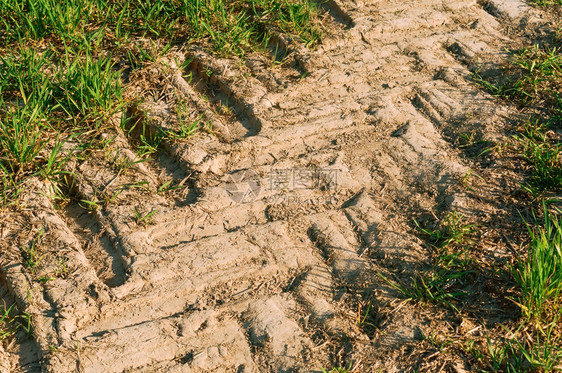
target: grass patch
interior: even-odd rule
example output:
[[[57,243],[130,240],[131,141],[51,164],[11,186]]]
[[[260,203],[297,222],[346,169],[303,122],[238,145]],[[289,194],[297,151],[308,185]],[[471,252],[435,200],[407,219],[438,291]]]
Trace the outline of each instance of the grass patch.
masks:
[[[386,282],[399,291],[407,298],[417,301],[443,305],[459,313],[459,300],[467,294],[465,290],[467,277],[471,272],[472,261],[467,254],[468,250],[463,247],[472,243],[478,225],[465,223],[463,215],[456,212],[451,212],[445,216],[442,222],[434,229],[421,227],[418,222],[414,221],[418,229],[427,236],[434,253],[432,268],[425,272],[416,274],[410,284],[399,284],[393,282],[381,275]]]
[[[328,370],[329,369],[322,368],[321,371],[323,373],[346,373],[351,372],[352,366],[350,363],[348,367],[334,367]]]
[[[458,303],[460,299],[468,293],[463,289],[466,284],[466,278],[471,272],[468,266],[470,261],[462,257],[465,253],[457,253],[449,254],[445,252],[439,255],[433,266],[429,271],[416,275],[411,284],[405,285],[393,282],[381,274],[379,274],[387,283],[399,291],[407,298],[423,303],[431,303],[445,306],[459,313]]]
[[[520,147],[521,154],[531,169],[531,175],[524,188],[533,195],[537,195],[544,191],[552,191],[557,192],[562,190],[562,159],[561,157],[562,145],[561,141],[552,141],[556,136],[549,128],[548,123],[542,123],[538,120],[531,120],[525,125],[521,135],[516,137]]]
[[[555,5],[562,5],[562,0],[531,0],[530,2],[533,4],[540,6]]]
[[[562,56],[559,48],[535,45],[530,48],[525,48],[517,52],[513,52],[508,63],[504,68],[504,74],[489,78],[483,76],[479,66],[473,73],[474,79],[488,90],[493,95],[514,100],[524,106],[532,108],[550,119],[555,124],[560,124],[560,115],[562,111],[562,99],[561,95],[562,79]]]
[[[13,304],[9,307],[4,303],[0,311],[0,342],[11,336],[15,334],[18,326],[14,326],[14,318],[13,314],[15,305]]]
[[[124,86],[132,71],[141,69],[175,45],[187,46],[195,42],[221,56],[243,56],[249,52],[264,51],[273,33],[282,32],[297,42],[310,46],[316,45],[322,37],[322,26],[319,20],[317,3],[309,0],[155,0],[142,1],[76,0],[63,1],[45,0],[0,0],[0,155],[0,203],[4,206],[15,204],[29,177],[38,176],[56,186],[65,172],[65,163],[73,158],[83,157],[90,147],[101,146],[96,138],[108,126],[108,119],[136,103],[124,98]],[[202,120],[189,122],[179,106],[178,115],[180,126],[177,132],[166,135],[173,139],[184,139],[209,126]],[[147,156],[157,151],[159,139],[145,135],[141,140],[141,156]]]
[[[478,68],[473,75],[474,79],[491,93],[496,96],[515,101],[530,114],[530,119],[519,130],[519,135],[515,136],[516,142],[516,150],[521,158],[525,160],[529,168],[529,179],[522,187],[535,196],[550,192],[558,192],[562,190],[561,128],[562,124],[562,54],[560,49],[556,47],[534,45],[532,48],[526,48],[513,54],[502,75],[492,78],[485,78]]]
[[[104,121],[121,107],[122,90],[118,72],[114,71],[110,57],[94,59],[91,54],[65,50],[63,55],[52,52],[37,53],[31,48],[22,45],[14,51],[0,57],[0,160],[1,186],[5,204],[13,201],[27,178],[37,175],[56,184],[61,175],[65,173],[64,166],[75,150],[65,150],[64,146],[67,141],[82,142],[96,133]]]
[[[486,368],[486,371],[519,372],[527,371],[538,372],[547,372],[560,371],[562,367],[562,312],[560,295],[562,288],[562,231],[558,215],[551,214],[545,209],[544,223],[540,224],[535,220],[536,227],[528,227],[530,241],[526,256],[518,258],[516,265],[512,267],[511,272],[520,289],[518,297],[513,300],[521,310],[523,317],[515,328],[501,327],[501,336],[496,333],[487,336],[484,348],[476,348],[472,345],[468,350],[479,364]]]
[[[26,313],[19,313],[14,303],[8,306],[4,300],[1,306],[0,304],[0,342],[14,336],[19,330],[24,330],[27,334],[31,333],[31,316]]]
[[[562,123],[562,55],[560,47],[560,30],[554,30],[550,41],[542,45],[537,45],[514,52],[500,76],[488,77],[477,68],[473,75],[474,79],[493,95],[515,102],[530,118],[515,129],[518,133],[509,147],[527,166],[527,177],[522,186],[533,197],[530,201],[532,210],[534,202],[542,200],[543,220],[534,219],[533,226],[527,224],[529,240],[508,270],[517,286],[517,295],[510,298],[521,310],[521,317],[508,325],[501,324],[494,334],[487,334],[485,347],[468,349],[480,366],[487,371],[518,372],[526,371],[547,372],[562,370],[562,338],[560,293],[562,289],[562,231],[560,225],[560,211],[556,208],[548,209],[549,199],[544,197],[558,194],[562,189],[561,127]],[[550,1],[531,1],[537,5],[561,5],[559,0]]]
[[[464,218],[462,214],[455,212],[451,212],[445,216],[439,227],[433,229],[421,227],[419,223],[414,220],[417,228],[429,237],[433,246],[440,248],[443,248],[451,244],[458,244],[470,242],[474,233],[476,232],[477,224],[467,224],[463,222]]]
[[[562,291],[562,229],[558,215],[552,215],[545,209],[544,225],[537,224],[536,228],[528,227],[530,240],[527,258],[520,258],[513,272],[514,277],[521,289],[521,297],[517,303],[522,309],[526,319],[548,324],[562,315],[561,302],[560,296]]]
[[[0,36],[4,43],[18,42],[24,39],[30,40],[49,39],[55,41],[68,41],[80,43],[85,40],[89,44],[99,48],[122,47],[130,43],[133,37],[159,38],[174,42],[190,42],[196,40],[206,40],[211,43],[214,51],[224,55],[236,54],[242,55],[249,50],[267,42],[271,36],[272,31],[279,30],[301,40],[308,45],[317,44],[322,35],[322,30],[315,20],[318,11],[316,3],[305,0],[159,0],[138,1],[130,0],[115,2],[107,0],[74,0],[59,2],[52,0],[41,0],[15,1],[1,0],[0,5],[0,18],[5,30]]]

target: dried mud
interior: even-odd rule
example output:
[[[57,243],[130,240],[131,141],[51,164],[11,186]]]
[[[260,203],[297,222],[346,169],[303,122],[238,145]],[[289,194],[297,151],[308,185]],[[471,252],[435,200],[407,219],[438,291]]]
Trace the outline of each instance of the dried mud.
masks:
[[[48,197],[50,187],[38,181],[25,192],[25,209],[2,220],[1,289],[32,317],[33,337],[19,339],[18,348],[6,345],[0,359],[0,371],[91,372],[306,372],[354,362],[355,371],[464,371],[472,369],[460,356],[441,361],[417,351],[423,333],[448,325],[450,333],[473,333],[485,313],[487,324],[495,323],[495,309],[511,309],[486,291],[463,316],[408,301],[379,275],[404,284],[428,269],[430,253],[412,221],[453,211],[500,226],[514,217],[516,196],[502,197],[509,188],[501,174],[511,172],[495,161],[476,160],[456,144],[461,133],[473,133],[485,140],[504,139],[506,125],[519,118],[518,110],[487,95],[471,79],[470,68],[480,60],[499,64],[507,57],[504,48],[517,46],[524,29],[540,30],[546,23],[539,12],[520,0],[379,2],[330,0],[324,4],[329,33],[318,49],[310,51],[280,37],[273,40],[291,56],[278,66],[262,56],[250,56],[245,63],[212,57],[194,47],[175,55],[179,61],[194,58],[186,71],[180,71],[172,58],[158,62],[131,81],[131,94],[147,97],[142,106],[125,114],[135,121],[146,121],[150,130],[177,128],[175,105],[181,100],[192,121],[203,115],[212,125],[213,133],[203,131],[188,141],[166,141],[159,155],[150,162],[135,162],[136,133],[118,135],[112,146],[71,167],[75,176],[73,203],[56,207]],[[39,246],[43,261],[34,274],[23,266],[21,253],[43,230]],[[510,247],[503,241],[481,238],[482,257],[494,261],[506,256]],[[317,183],[304,187],[281,184],[279,174],[315,171]],[[481,175],[469,191],[460,182],[470,169]],[[98,201],[100,208],[86,211],[81,200]],[[369,302],[370,326],[359,323]],[[167,184],[178,188],[163,192]]]

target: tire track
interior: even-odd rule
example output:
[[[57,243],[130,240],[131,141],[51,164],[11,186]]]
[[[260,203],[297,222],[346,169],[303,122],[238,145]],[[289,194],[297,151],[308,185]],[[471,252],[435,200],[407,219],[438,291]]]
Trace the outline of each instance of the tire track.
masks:
[[[292,54],[277,83],[257,71],[258,59],[253,67],[232,59],[218,59],[191,45],[185,56],[171,56],[155,65],[155,78],[163,92],[159,99],[128,110],[127,137],[119,130],[109,158],[100,152],[74,167],[76,198],[101,205],[82,215],[76,203],[57,213],[46,197],[30,196],[29,206],[36,211],[31,227],[46,227],[65,239],[53,239],[52,248],[63,248],[70,271],[65,277],[41,285],[22,263],[22,248],[1,241],[6,250],[0,271],[19,306],[32,314],[35,337],[45,362],[45,371],[64,372],[79,369],[92,372],[151,371],[267,372],[306,371],[355,362],[357,371],[409,369],[407,357],[430,318],[383,279],[408,284],[429,265],[426,252],[412,232],[411,217],[438,207],[445,212],[462,203],[457,180],[469,170],[463,158],[451,145],[456,135],[490,117],[502,123],[513,111],[504,107],[488,108],[494,101],[467,80],[480,55],[503,58],[499,44],[511,40],[504,26],[535,22],[534,12],[518,0],[456,1],[447,4],[431,0],[392,3],[350,1],[344,5],[334,0],[321,3],[330,25],[329,37],[315,50],[304,52],[301,45],[276,32],[270,42],[271,59]],[[176,113],[181,104],[187,121],[209,121],[214,129],[183,140],[164,139],[158,157],[147,163],[139,162],[134,150],[144,137],[180,129]],[[250,170],[255,174],[256,198],[243,204],[233,198],[233,178]],[[338,174],[335,182],[324,175],[315,185],[301,188],[291,183],[300,171]],[[271,178],[285,171],[294,178],[276,186]],[[185,193],[160,192],[164,185],[181,186]],[[120,171],[119,161],[130,162],[130,172]],[[118,194],[111,203],[98,200]]]

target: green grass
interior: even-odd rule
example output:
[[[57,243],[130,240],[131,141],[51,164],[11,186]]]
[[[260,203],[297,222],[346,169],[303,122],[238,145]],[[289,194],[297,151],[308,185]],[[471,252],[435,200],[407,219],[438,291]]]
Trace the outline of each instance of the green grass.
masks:
[[[176,98],[175,108],[177,123],[176,128],[172,129],[171,128],[165,129],[151,125],[147,113],[135,106],[133,110],[130,110],[129,117],[121,121],[121,128],[129,137],[131,141],[135,144],[137,156],[142,159],[146,159],[155,154],[162,148],[165,142],[176,142],[192,138],[199,132],[204,131],[212,133],[212,128],[211,121],[206,119],[205,114],[199,114],[196,120],[189,121],[189,110],[183,98]],[[114,158],[113,164],[123,163],[116,158]]]
[[[555,47],[540,47],[536,44],[531,48],[526,48],[519,52],[514,54],[512,58],[512,62],[517,68],[514,72],[515,74],[510,85],[505,92],[519,99],[523,104],[530,105],[537,104],[548,110],[544,110],[553,114],[559,114],[562,109],[562,102],[560,99],[560,85],[562,77],[562,56],[559,49]]]
[[[495,326],[495,332],[485,332],[485,343],[475,345],[474,340],[466,342],[463,350],[469,354],[474,365],[484,372],[553,372],[562,370],[562,297],[562,228],[560,224],[560,211],[556,210],[549,212],[544,203],[543,208],[544,217],[542,221],[535,220],[533,226],[528,225],[529,242],[509,271],[518,287],[516,296],[509,298],[521,311],[522,318],[515,319],[509,324],[500,324]],[[463,295],[453,293],[460,286],[451,281],[459,281],[470,272],[471,261],[465,252],[444,251],[436,258],[434,269],[419,276],[408,286],[392,285],[399,289],[410,299],[444,305],[457,311],[455,299]],[[426,339],[441,351],[450,345],[441,343],[430,334]],[[456,243],[450,242],[446,248],[454,247]],[[453,337],[452,342],[458,343]]]
[[[17,327],[15,327],[13,322],[14,318],[14,304],[8,307],[7,307],[5,301],[0,309],[0,342],[11,336],[15,334],[17,330]]]
[[[432,245],[436,247],[443,248],[448,245],[454,243],[459,244],[471,241],[473,234],[475,233],[478,226],[475,224],[467,224],[463,222],[465,217],[461,214],[456,212],[451,212],[445,216],[439,227],[435,229],[425,228],[421,227],[418,222],[414,220],[414,222],[419,230],[420,230],[425,234],[430,237]]]
[[[522,187],[536,197],[546,192],[558,192],[562,190],[562,159],[560,155],[562,147],[560,131],[562,124],[562,57],[561,50],[556,47],[534,45],[532,48],[526,48],[513,54],[502,75],[491,78],[484,78],[478,68],[474,74],[474,79],[494,95],[507,99],[513,100],[530,113],[530,119],[522,126],[516,139],[518,144],[518,152],[520,157],[525,160],[529,167],[530,177]]]
[[[507,337],[494,342],[488,336],[487,343],[487,350],[477,354],[479,359],[487,364],[494,371],[516,372],[529,371],[549,372],[562,370],[562,332],[560,325],[562,314],[562,304],[560,296],[562,289],[562,230],[560,225],[559,212],[549,213],[544,207],[544,223],[535,222],[535,227],[528,226],[530,241],[526,256],[521,256],[511,270],[512,274],[520,289],[518,297],[513,300],[521,310],[523,317],[519,322],[519,326],[512,331],[505,327]]]
[[[510,330],[504,327],[499,334],[494,332],[493,337],[488,335],[483,346],[477,347],[474,343],[474,339],[466,344],[465,349],[480,366],[479,372],[504,372],[509,373],[532,372],[559,372],[562,368],[562,352],[560,336],[555,334],[557,320],[536,332],[531,332],[523,322],[514,330]]]
[[[453,271],[438,269],[422,275],[414,279],[410,288],[405,288],[405,293],[408,297],[416,300],[429,302],[437,304],[442,304],[451,308],[456,311],[458,310],[453,301],[465,295],[466,292],[459,290],[454,290],[454,286],[458,280],[465,276],[469,272],[459,271]]]
[[[414,221],[418,229],[429,238],[430,245],[433,251],[432,266],[428,271],[416,274],[409,284],[398,284],[379,274],[387,283],[399,291],[407,298],[423,303],[430,303],[443,305],[459,313],[456,303],[468,293],[462,288],[465,287],[466,278],[471,272],[472,261],[467,254],[468,250],[463,247],[472,244],[478,225],[465,223],[463,214],[452,212],[447,214],[435,229],[421,227],[418,222]]]
[[[453,340],[445,338],[442,336],[438,335],[432,331],[427,334],[422,331],[424,330],[420,330],[421,334],[421,339],[428,342],[431,345],[437,349],[441,352],[445,352],[454,342]]]
[[[562,288],[562,232],[560,228],[560,211],[555,209],[550,212],[546,209],[550,196],[558,194],[562,189],[561,127],[562,123],[562,61],[560,29],[554,31],[550,41],[514,52],[500,75],[488,76],[477,67],[473,75],[474,79],[493,95],[517,104],[529,118],[514,128],[518,133],[507,149],[526,163],[526,180],[520,185],[533,197],[530,201],[532,210],[536,201],[543,201],[544,222],[534,221],[534,226],[527,225],[529,241],[515,261],[510,271],[518,289],[518,295],[510,298],[519,307],[522,317],[514,321],[515,325],[503,326],[502,337],[487,338],[486,348],[471,350],[472,354],[487,371],[517,372],[526,371],[548,372],[562,370],[562,331],[560,327],[561,308],[560,295]],[[562,5],[559,0],[531,1],[537,5]]]
[[[248,53],[258,51],[265,53],[267,44],[275,32],[285,33],[297,42],[314,47],[323,36],[316,2],[305,0],[126,0],[117,2],[108,0],[0,0],[0,121],[0,203],[4,206],[14,204],[30,178],[39,177],[56,186],[64,176],[65,163],[76,157],[83,157],[92,146],[102,146],[96,138],[108,124],[109,118],[135,104],[135,98],[124,99],[124,75],[143,68],[176,45],[188,46],[193,42],[218,55],[243,57]],[[208,129],[207,120],[189,121],[179,106],[178,113],[179,130],[165,135],[174,140],[189,138],[202,129]],[[160,138],[144,134],[139,139],[139,154],[145,157],[157,152]]]
[[[539,6],[554,5],[562,5],[562,0],[531,0],[530,2],[534,4]]]
[[[464,253],[456,253],[452,254],[442,253],[437,259],[432,269],[426,272],[418,274],[413,278],[411,284],[399,284],[391,281],[381,274],[380,275],[387,283],[402,293],[407,298],[423,303],[430,303],[438,305],[443,305],[457,312],[460,312],[456,304],[461,298],[467,295],[466,291],[462,289],[465,284],[465,277],[471,273],[468,266],[471,262],[461,257]]]
[[[557,192],[562,190],[562,143],[559,141],[552,141],[552,136],[549,130],[548,125],[537,120],[530,120],[525,126],[520,136],[516,137],[520,146],[522,156],[530,166],[532,172],[524,188],[532,194],[537,195],[544,191],[552,191]]]
[[[18,312],[16,304],[12,304],[8,307],[5,301],[3,300],[0,306],[0,342],[14,336],[19,330],[24,330],[27,334],[31,333],[31,316],[27,313],[22,313]]]
[[[37,236],[30,242],[29,247],[22,247],[22,253],[24,261],[24,267],[33,275],[35,275],[36,271],[41,263],[43,258],[39,251],[41,244],[44,231],[42,227]]]
[[[328,369],[323,368],[321,369],[322,373],[346,373],[351,372],[352,366],[352,364],[351,364],[347,367],[334,367],[328,370]]]
[[[179,124],[179,129],[175,132],[170,131],[166,134],[168,138],[174,140],[183,139],[187,139],[193,136],[202,129],[211,129],[210,121],[205,120],[205,114],[200,114],[196,120],[192,121],[189,120],[189,111],[187,106],[185,102],[180,97],[177,101],[176,108],[177,119]]]
[[[63,151],[64,144],[70,139],[77,140],[75,136],[87,132],[86,127],[99,128],[102,122],[120,108],[122,90],[118,72],[114,71],[110,57],[95,60],[88,52],[76,52],[64,47],[61,53],[46,51],[40,54],[25,45],[21,45],[0,57],[0,169],[5,204],[13,201],[21,189],[22,183],[30,177],[35,176],[55,182],[64,172],[64,164],[73,153]]]
[[[136,206],[134,209],[134,218],[136,223],[140,225],[146,226],[149,225],[153,223],[152,218],[154,214],[158,212],[158,210],[152,210],[146,213],[143,213],[138,210]]]
[[[545,209],[545,216],[543,225],[537,224],[536,229],[528,226],[530,241],[527,257],[520,258],[513,272],[514,277],[521,289],[521,295],[518,303],[527,319],[533,319],[538,322],[550,322],[554,318],[558,319],[562,312],[562,264],[562,229],[559,218],[556,214],[551,214]]]
[[[204,39],[211,43],[216,52],[224,55],[233,54],[241,55],[258,45],[266,43],[274,30],[279,30],[301,40],[308,45],[315,45],[322,36],[322,29],[314,20],[317,13],[317,6],[314,2],[303,0],[168,0],[128,0],[117,2],[106,0],[72,0],[61,2],[53,0],[39,0],[17,1],[1,0],[0,5],[0,19],[6,31],[1,35],[5,43],[19,42],[23,39],[34,40],[44,39],[67,40],[74,43],[86,40],[88,44],[102,48],[110,44],[116,47],[126,46],[134,36],[163,39],[175,42],[187,42]]]

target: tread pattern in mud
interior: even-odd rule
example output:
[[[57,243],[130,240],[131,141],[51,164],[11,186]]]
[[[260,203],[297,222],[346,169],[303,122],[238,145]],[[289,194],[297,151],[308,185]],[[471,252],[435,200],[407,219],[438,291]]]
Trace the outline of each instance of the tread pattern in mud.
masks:
[[[49,187],[40,181],[26,193],[26,238],[14,230],[2,231],[3,260],[0,271],[18,305],[32,315],[34,335],[46,371],[131,372],[177,371],[250,372],[311,371],[349,361],[362,361],[360,371],[401,365],[401,355],[392,351],[415,340],[425,316],[412,311],[408,317],[391,312],[400,296],[379,274],[394,279],[411,279],[424,265],[427,254],[406,220],[406,214],[438,204],[463,208],[462,198],[453,196],[459,177],[469,170],[446,139],[467,112],[475,115],[464,125],[476,125],[483,117],[501,120],[508,109],[492,105],[493,100],[468,81],[470,63],[479,56],[501,56],[500,38],[508,41],[504,26],[537,21],[532,9],[515,0],[466,1],[346,2],[321,2],[332,23],[338,24],[316,50],[304,52],[302,46],[283,44],[284,54],[294,53],[296,61],[286,74],[298,74],[273,88],[268,80],[234,61],[214,59],[195,48],[182,58],[193,59],[184,72],[168,60],[156,67],[173,99],[150,103],[127,114],[132,122],[146,122],[150,132],[172,128],[174,107],[179,96],[191,119],[204,118],[214,128],[182,143],[165,139],[162,152],[152,162],[136,162],[135,148],[140,135],[133,130],[117,137],[110,157],[75,164],[74,203],[60,209],[47,198]],[[282,190],[271,188],[272,170],[306,170],[337,171],[337,186]],[[232,199],[227,186],[236,172],[249,169],[255,174],[261,188],[258,197],[242,204]],[[41,230],[41,255],[58,258],[35,274],[21,263],[22,247],[30,247]],[[357,323],[357,306],[368,299],[378,312],[383,336],[377,339]],[[178,187],[172,194],[158,191],[167,181]],[[86,212],[83,201],[95,202],[99,206]],[[141,222],[135,212],[151,218]],[[41,275],[52,279],[41,283]]]

